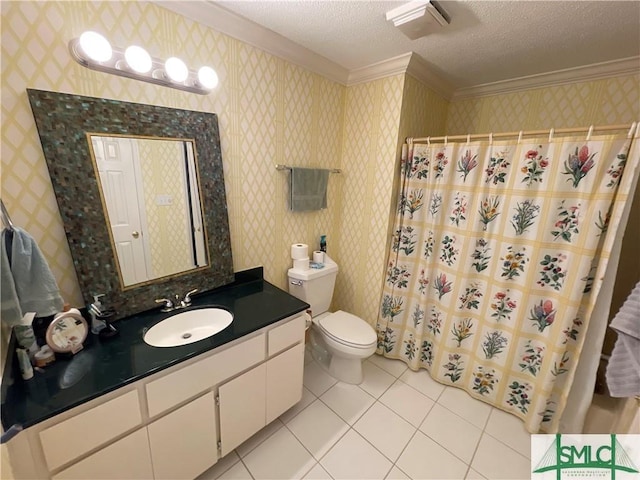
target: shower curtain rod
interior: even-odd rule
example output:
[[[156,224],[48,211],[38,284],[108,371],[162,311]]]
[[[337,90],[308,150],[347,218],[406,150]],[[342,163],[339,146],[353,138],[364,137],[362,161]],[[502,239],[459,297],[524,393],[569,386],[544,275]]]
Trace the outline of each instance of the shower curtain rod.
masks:
[[[588,136],[595,131],[603,132],[629,129],[629,137],[633,136],[637,123],[632,124],[584,127],[578,128],[568,128],[537,130],[494,133],[474,134],[415,138],[407,137],[406,142],[419,143],[446,142],[449,140],[474,140],[488,138],[498,138],[532,136],[549,135],[551,139],[555,134],[565,134],[586,133]]]

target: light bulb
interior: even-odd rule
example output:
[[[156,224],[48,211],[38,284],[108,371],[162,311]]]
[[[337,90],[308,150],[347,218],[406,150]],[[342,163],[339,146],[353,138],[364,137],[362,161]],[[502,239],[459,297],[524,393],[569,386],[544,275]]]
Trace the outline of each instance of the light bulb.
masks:
[[[96,32],[88,31],[82,34],[79,39],[80,47],[89,58],[97,62],[106,62],[112,58],[112,50],[111,46],[106,38]]]
[[[178,82],[183,82],[187,79],[189,71],[186,65],[183,61],[176,57],[171,57],[165,61],[165,69],[167,74],[173,81]]]
[[[202,66],[198,71],[198,81],[203,87],[207,89],[211,89],[215,88],[218,84],[218,77],[214,69],[208,66]]]
[[[129,46],[125,51],[125,59],[129,67],[133,70],[138,73],[145,73],[149,72],[152,66],[152,61],[151,57],[147,51],[141,47],[133,45],[135,46]]]

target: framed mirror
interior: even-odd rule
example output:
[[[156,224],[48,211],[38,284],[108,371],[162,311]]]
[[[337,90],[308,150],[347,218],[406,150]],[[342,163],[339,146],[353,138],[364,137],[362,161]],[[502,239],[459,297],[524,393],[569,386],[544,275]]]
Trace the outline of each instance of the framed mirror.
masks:
[[[94,170],[98,178],[103,208],[108,225],[121,283],[124,289],[161,278],[208,266],[208,256],[201,204],[194,145],[192,140],[90,134],[86,135],[91,148]]]
[[[38,90],[28,89],[28,94],[85,303],[90,303],[95,295],[104,293],[106,304],[116,310],[118,319],[156,307],[155,299],[183,293],[196,288],[203,291],[231,283],[234,277],[217,116],[213,114]],[[146,223],[127,230],[124,241],[115,232],[114,226],[121,226],[123,218],[129,221],[133,210],[144,217]],[[112,170],[107,157],[115,153],[139,157],[128,164],[121,163],[119,173]],[[127,263],[131,258],[138,260],[141,254],[144,260],[144,275],[131,277],[130,272],[141,266]],[[148,242],[149,252],[134,249],[133,241],[139,239]],[[176,156],[159,161],[159,151],[172,150]],[[178,224],[183,237],[178,241],[162,236],[176,233]],[[142,185],[141,191],[130,189],[125,181]],[[154,267],[153,248],[160,248]],[[133,170],[133,178],[126,178],[126,169]],[[148,224],[155,222],[160,224],[151,229]]]

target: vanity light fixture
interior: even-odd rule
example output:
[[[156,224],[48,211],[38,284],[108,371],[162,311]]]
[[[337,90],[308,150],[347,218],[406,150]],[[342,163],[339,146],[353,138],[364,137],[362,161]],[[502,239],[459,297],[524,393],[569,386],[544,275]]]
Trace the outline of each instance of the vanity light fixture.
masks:
[[[151,70],[152,64],[152,59],[148,52],[140,46],[132,45],[125,50],[125,60],[127,65],[136,72],[142,74],[147,73]]]
[[[135,45],[130,46],[124,49],[110,45],[109,41],[97,32],[88,31],[69,42],[69,49],[72,56],[78,63],[90,69],[122,76],[203,95],[207,94],[218,85],[218,77],[214,69],[208,66],[201,67],[198,71],[190,70],[182,60],[176,57],[171,57],[165,61],[153,57],[142,47]]]

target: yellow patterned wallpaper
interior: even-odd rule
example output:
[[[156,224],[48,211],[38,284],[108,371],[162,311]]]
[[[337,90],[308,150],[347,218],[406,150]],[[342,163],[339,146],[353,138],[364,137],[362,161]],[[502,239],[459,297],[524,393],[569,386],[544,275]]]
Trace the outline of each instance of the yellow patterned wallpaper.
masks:
[[[328,237],[328,252],[337,262],[340,268],[334,295],[334,306],[359,316],[372,324],[375,320],[382,287],[386,240],[392,186],[398,141],[398,131],[402,102],[404,75],[399,75],[349,87],[346,94],[342,172],[342,201],[337,211],[338,238]]]
[[[291,213],[286,208],[288,173],[274,170],[275,163],[333,168],[340,167],[345,87],[150,3],[140,2],[2,2],[0,6],[2,14],[2,77],[1,81],[2,117],[1,135],[2,197],[15,223],[30,232],[45,254],[66,300],[80,306],[82,299],[25,89],[33,88],[218,113],[219,119],[235,271],[264,264],[266,279],[285,289],[291,242],[305,242],[316,248],[319,234],[325,234],[336,243],[337,233],[335,226],[341,191],[341,179],[332,175],[329,187],[328,210],[312,213]],[[142,44],[156,57],[181,56],[191,65],[210,64],[217,70],[221,83],[211,95],[202,96],[89,70],[72,61],[67,48],[68,41],[88,29],[103,32],[115,45]]]
[[[519,92],[453,101],[448,113],[447,126],[447,134],[483,133],[556,128],[582,127],[592,125],[629,124],[640,119],[640,75],[629,75],[611,78],[528,90]]]

